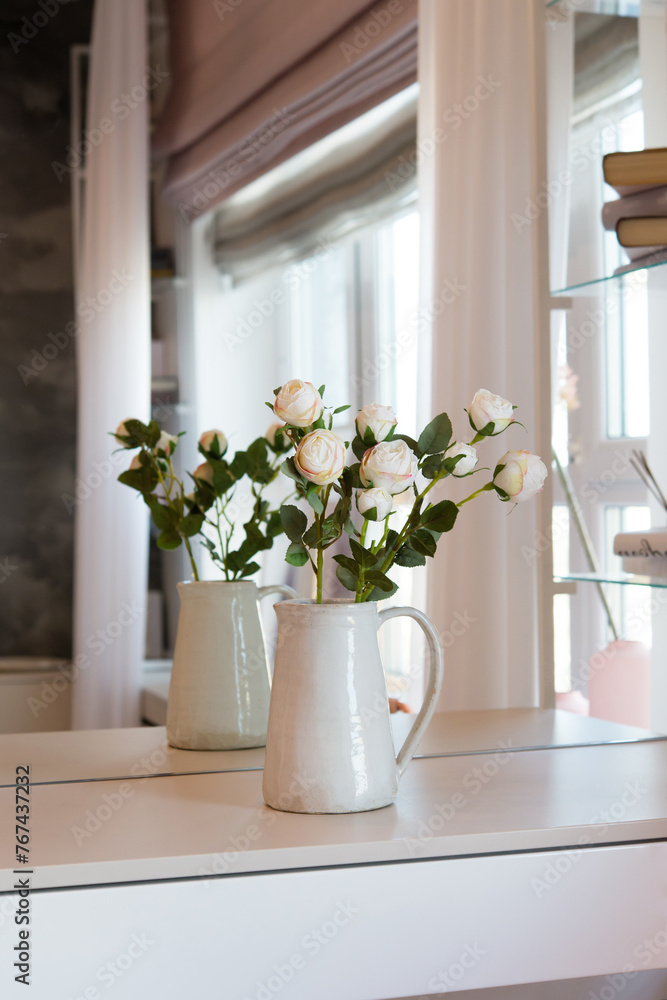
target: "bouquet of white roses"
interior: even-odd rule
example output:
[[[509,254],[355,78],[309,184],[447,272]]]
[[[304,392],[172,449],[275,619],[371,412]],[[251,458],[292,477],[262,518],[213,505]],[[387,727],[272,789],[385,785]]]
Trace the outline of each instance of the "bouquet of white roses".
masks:
[[[125,449],[138,449],[127,471],[118,476],[120,482],[138,491],[149,508],[154,523],[160,532],[156,544],[167,551],[184,544],[188,553],[194,580],[199,579],[190,540],[198,536],[227,581],[244,579],[260,569],[254,558],[259,552],[272,547],[274,538],[283,532],[280,515],[263,496],[264,489],[278,474],[281,454],[290,446],[279,438],[272,443],[260,437],[244,451],[238,451],[230,461],[227,457],[228,443],[222,431],[216,429],[204,432],[199,439],[198,450],[204,460],[190,473],[192,488],[189,492],[175,471],[172,460],[180,437],[163,432],[155,421],[145,424],[138,420],[129,419],[121,423],[113,436]],[[239,498],[236,487],[245,476],[250,480],[250,492]],[[243,540],[238,544],[238,521],[245,516]]]
[[[454,527],[460,507],[485,492],[494,492],[503,501],[524,502],[541,490],[548,471],[539,457],[527,451],[509,451],[497,462],[491,479],[458,503],[445,499],[431,504],[426,497],[436,484],[450,476],[462,478],[474,475],[478,460],[475,445],[504,432],[515,421],[512,403],[485,390],[477,391],[467,412],[473,435],[470,443],[452,439],[451,419],[443,412],[430,421],[417,440],[396,432],[397,419],[390,407],[374,404],[365,405],[355,418],[356,434],[350,446],[358,462],[347,463],[348,446],[332,429],[334,415],[350,407],[324,408],[324,385],[318,390],[311,383],[294,379],[275,390],[275,402],[267,404],[284,423],[271,427],[269,436],[294,449],[281,468],[296,484],[297,493],[307,501],[313,513],[312,524],[302,509],[290,503],[280,508],[281,524],[290,542],[285,559],[296,567],[310,562],[317,576],[317,603],[322,603],[323,552],[345,534],[349,537],[350,555],[336,554],[337,576],[343,586],[355,594],[355,602],[376,601],[390,596],[398,589],[388,574],[394,564],[410,567],[424,565],[427,557],[434,557],[440,537]],[[399,532],[390,526],[395,496],[412,490],[412,506]],[[380,539],[369,542],[366,536],[371,521],[384,523]],[[364,520],[359,530],[351,516],[353,501]],[[331,510],[332,493],[336,500]]]

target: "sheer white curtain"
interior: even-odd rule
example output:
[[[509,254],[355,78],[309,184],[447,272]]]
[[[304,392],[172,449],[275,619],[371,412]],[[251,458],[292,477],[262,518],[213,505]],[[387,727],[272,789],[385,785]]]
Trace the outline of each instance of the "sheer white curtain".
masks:
[[[455,436],[468,441],[472,434],[463,410],[476,388],[484,387],[512,400],[529,432],[519,427],[480,446],[480,465],[492,467],[506,450],[526,448],[539,453],[550,466],[548,327],[545,292],[548,288],[546,202],[546,118],[544,106],[544,2],[538,0],[421,0],[419,15],[420,47],[419,142],[423,160],[420,172],[420,205],[422,224],[422,307],[432,321],[432,412],[446,410],[453,418]],[[549,703],[550,639],[550,547],[543,537],[550,519],[549,489],[538,500],[513,511],[490,493],[462,508],[454,531],[444,539],[429,575],[428,610],[446,641],[446,666],[442,708],[450,709],[519,707],[539,704],[541,671],[545,704]],[[447,494],[461,500],[473,487],[476,477],[450,487]]]
[[[147,78],[146,20],[143,0],[95,0],[85,131],[90,151],[87,158],[80,260],[77,264],[78,435],[75,577],[73,722],[75,729],[136,725],[139,721],[140,670],[144,651],[148,531],[147,510],[138,496],[116,482],[117,474],[130,463],[127,455],[111,457],[115,442],[107,434],[128,416],[148,419],[150,403],[150,311],[148,185],[148,127],[151,78]]]

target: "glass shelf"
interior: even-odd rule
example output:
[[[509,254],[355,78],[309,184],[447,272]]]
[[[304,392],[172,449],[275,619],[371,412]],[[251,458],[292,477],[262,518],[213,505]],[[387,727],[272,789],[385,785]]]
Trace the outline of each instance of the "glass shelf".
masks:
[[[656,588],[667,589],[667,577],[652,577],[635,574],[613,573],[606,574],[602,573],[570,573],[553,577],[556,583],[567,582],[583,582],[602,583],[620,585],[646,586]]]
[[[551,292],[552,297],[565,296],[584,296],[596,294],[607,288],[613,288],[623,291],[630,289],[636,284],[644,283],[643,273],[651,271],[651,290],[657,289],[661,291],[667,290],[667,260],[661,260],[653,264],[638,266],[621,274],[608,276],[558,289]],[[638,275],[643,275],[639,279]]]

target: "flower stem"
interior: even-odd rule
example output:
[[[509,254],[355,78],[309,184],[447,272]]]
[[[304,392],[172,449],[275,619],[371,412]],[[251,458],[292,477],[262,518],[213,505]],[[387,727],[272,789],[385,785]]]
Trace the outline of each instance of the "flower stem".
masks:
[[[478,496],[482,493],[494,489],[493,482],[490,482],[474,492],[466,498],[458,502],[457,505],[460,508],[464,504],[468,502]]]
[[[173,484],[176,479],[170,460],[168,462],[170,473],[170,481],[168,489],[158,462],[152,454],[148,452],[150,459],[153,463],[158,475],[158,479],[163,488],[168,506],[178,514],[179,518],[183,516],[183,487],[179,480],[181,488],[181,498],[180,507],[174,504],[170,495]],[[196,564],[188,537],[182,536],[190,561],[194,581],[198,582],[199,578]]]

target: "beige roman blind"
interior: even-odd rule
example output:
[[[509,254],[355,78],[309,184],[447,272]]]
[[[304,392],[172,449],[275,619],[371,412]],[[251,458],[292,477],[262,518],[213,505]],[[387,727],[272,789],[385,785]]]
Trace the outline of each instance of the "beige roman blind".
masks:
[[[154,154],[169,157],[164,194],[186,220],[201,215],[277,165],[409,86],[417,77],[417,0],[382,0],[372,5],[363,0],[180,0],[166,0],[169,19],[171,91],[153,139]]]

